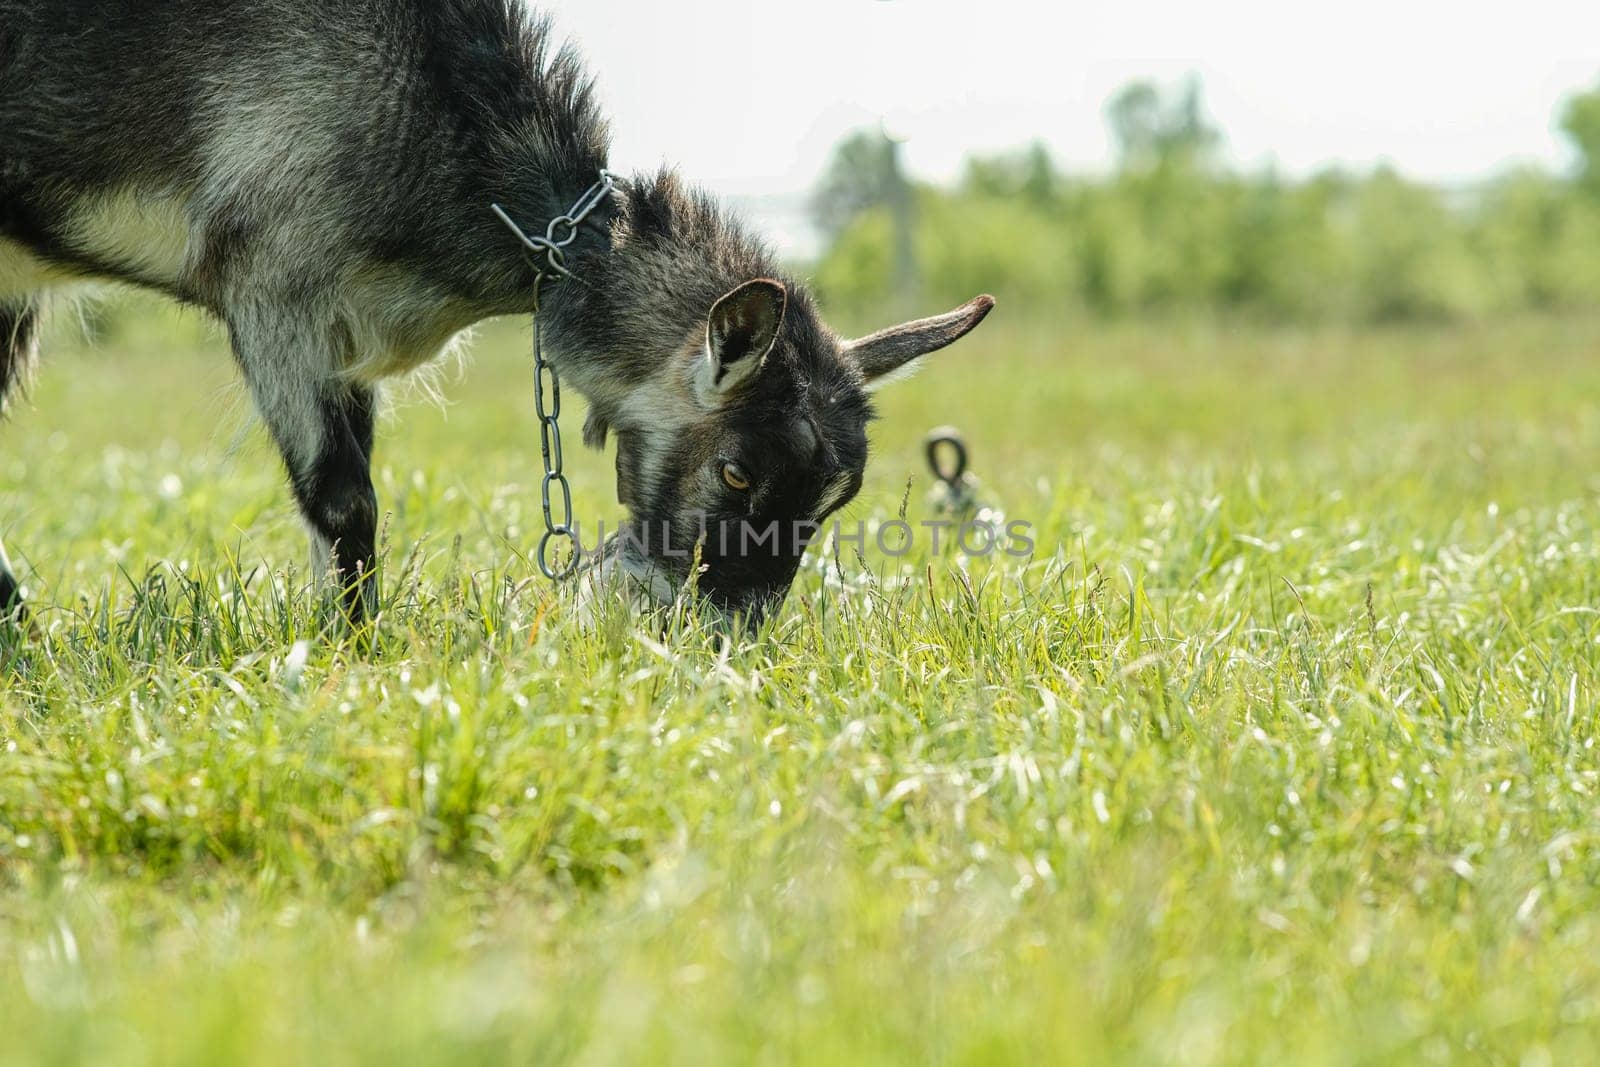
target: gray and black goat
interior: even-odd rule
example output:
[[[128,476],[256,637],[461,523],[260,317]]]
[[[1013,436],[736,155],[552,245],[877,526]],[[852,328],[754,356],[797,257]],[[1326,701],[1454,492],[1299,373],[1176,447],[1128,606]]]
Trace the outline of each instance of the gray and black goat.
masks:
[[[608,131],[576,53],[552,47],[549,22],[505,0],[0,0],[0,405],[13,397],[34,363],[43,295],[85,280],[112,279],[157,290],[214,314],[227,326],[242,375],[282,455],[319,559],[343,581],[350,613],[370,613],[378,504],[369,474],[378,383],[434,359],[457,334],[483,319],[534,311],[537,264],[489,209],[495,203],[533,232],[569,210],[608,165]],[[596,448],[615,436],[618,495],[643,556],[674,582],[688,578],[691,541],[699,542],[699,589],[724,609],[757,616],[787,592],[805,549],[804,523],[819,523],[858,493],[867,456],[870,384],[973,330],[994,304],[984,296],[949,314],[847,342],[825,326],[809,293],[779,272],[770,253],[709,199],[665,172],[622,179],[565,255],[574,279],[545,289],[538,308],[551,364],[591,405],[583,438]],[[744,552],[706,531],[735,523],[780,529],[779,543]],[[0,612],[22,614],[21,590],[0,549]]]

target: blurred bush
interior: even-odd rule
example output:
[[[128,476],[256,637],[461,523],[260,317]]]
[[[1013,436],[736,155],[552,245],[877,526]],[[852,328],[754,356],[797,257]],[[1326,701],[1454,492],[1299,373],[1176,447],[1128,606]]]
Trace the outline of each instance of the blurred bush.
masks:
[[[1169,312],[1237,315],[1284,321],[1397,321],[1472,318],[1519,312],[1600,309],[1600,89],[1571,100],[1561,120],[1580,161],[1571,177],[1522,168],[1474,189],[1441,189],[1408,180],[1388,167],[1360,175],[1334,169],[1297,182],[1272,172],[1232,173],[1220,162],[1221,133],[1205,118],[1198,83],[1191,81],[1172,92],[1141,83],[1119,93],[1106,108],[1119,157],[1115,173],[1101,178],[1063,174],[1041,144],[1009,156],[973,160],[956,188],[915,187],[911,249],[922,303],[955,304],[983,290],[1030,308],[1063,309],[1111,318]],[[813,214],[829,246],[814,275],[829,306],[864,314],[904,300],[897,284],[893,197],[898,157],[880,132],[858,133],[843,144],[816,195]]]

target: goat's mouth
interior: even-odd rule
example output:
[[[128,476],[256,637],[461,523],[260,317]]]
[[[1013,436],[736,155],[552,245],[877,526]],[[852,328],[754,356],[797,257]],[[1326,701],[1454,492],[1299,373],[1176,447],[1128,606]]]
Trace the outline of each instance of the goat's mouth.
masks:
[[[716,561],[706,563],[689,554],[666,557],[651,554],[638,538],[616,533],[581,566],[576,576],[580,609],[588,617],[606,600],[620,604],[636,615],[664,609],[692,596],[697,605],[711,609],[721,624],[741,623],[745,633],[753,633],[767,617],[779,609],[788,596],[798,565],[780,567],[781,574],[766,580],[727,582],[718,580]]]

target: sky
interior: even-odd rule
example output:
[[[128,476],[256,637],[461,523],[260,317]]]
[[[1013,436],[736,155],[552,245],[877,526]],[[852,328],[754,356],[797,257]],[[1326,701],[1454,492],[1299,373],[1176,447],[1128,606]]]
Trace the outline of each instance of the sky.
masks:
[[[1561,168],[1570,162],[1556,128],[1556,112],[1566,95],[1600,84],[1600,0],[1342,0],[1338,3],[1287,0],[785,0],[534,0],[588,56],[616,131],[612,163],[620,170],[645,169],[666,160],[715,191],[753,198],[799,194],[813,184],[834,144],[852,129],[881,122],[905,142],[908,167],[922,179],[951,180],[968,154],[1009,149],[1043,138],[1060,161],[1079,170],[1105,170],[1112,160],[1103,104],[1118,89],[1136,78],[1173,82],[1192,72],[1202,77],[1208,112],[1226,134],[1229,156],[1242,167],[1272,166],[1300,175],[1334,162],[1362,168],[1388,162],[1420,180],[1468,184],[1521,161]]]

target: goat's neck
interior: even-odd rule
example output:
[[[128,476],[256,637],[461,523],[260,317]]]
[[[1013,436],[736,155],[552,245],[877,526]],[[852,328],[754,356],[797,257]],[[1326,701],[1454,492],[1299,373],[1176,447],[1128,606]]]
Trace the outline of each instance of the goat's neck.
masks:
[[[671,178],[624,183],[604,225],[590,224],[568,257],[573,276],[551,287],[543,301],[542,324],[549,354],[565,380],[596,405],[615,406],[646,389],[658,396],[670,391],[675,371],[687,371],[704,336],[710,310],[723,295],[756,277],[776,277],[776,267],[764,249],[711,202],[686,192]]]

